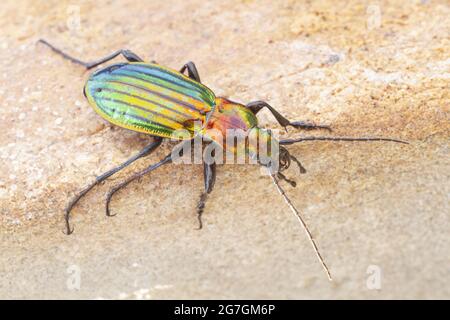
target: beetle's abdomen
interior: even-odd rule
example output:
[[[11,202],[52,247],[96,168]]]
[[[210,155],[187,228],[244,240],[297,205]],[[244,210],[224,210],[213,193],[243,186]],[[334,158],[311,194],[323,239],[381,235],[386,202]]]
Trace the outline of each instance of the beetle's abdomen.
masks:
[[[119,126],[136,131],[164,137],[171,137],[175,130],[186,129],[191,130],[191,126],[186,126],[186,124],[196,120],[204,122],[206,113],[212,110],[215,102],[214,93],[208,88],[176,71],[155,64],[139,63],[119,63],[100,70],[91,75],[86,84],[85,91],[86,97],[97,113],[110,122]],[[185,139],[190,138],[194,132],[187,132]]]

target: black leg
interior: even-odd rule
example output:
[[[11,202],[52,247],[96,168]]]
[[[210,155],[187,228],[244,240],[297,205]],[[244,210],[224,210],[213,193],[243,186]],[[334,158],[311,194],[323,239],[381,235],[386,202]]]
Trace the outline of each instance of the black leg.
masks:
[[[121,54],[126,59],[131,62],[144,62],[141,58],[134,53],[128,50],[124,49],[118,50],[111,54],[105,57],[95,61],[88,62],[84,62],[69,55],[65,53],[59,49],[55,47],[46,41],[40,38],[39,42],[44,44],[60,55],[64,58],[69,60],[74,63],[84,66],[88,70],[115,58],[116,57]]]
[[[289,151],[285,148],[281,146],[280,145],[279,154],[279,172],[283,171],[289,168],[292,160],[293,161],[298,165],[301,174],[307,173],[306,172],[306,170],[298,159],[289,153]],[[279,175],[279,178],[283,179],[283,177]],[[291,185],[296,186],[291,183]]]
[[[110,211],[110,204],[112,197],[116,192],[125,187],[130,183],[135,180],[140,178],[146,174],[156,169],[165,164],[172,162],[172,155],[174,151],[173,151],[159,162],[148,167],[136,173],[121,183],[113,187],[108,193],[106,199],[106,216],[113,216]],[[179,149],[179,155],[182,156],[183,152],[183,148],[184,144],[188,143],[192,143],[192,140],[186,140],[183,144],[179,145],[180,149]]]
[[[96,180],[87,186],[82,190],[70,201],[65,210],[65,219],[67,234],[71,234],[74,230],[70,228],[69,218],[70,220],[70,213],[73,208],[81,198],[87,194],[92,188],[108,178],[109,177],[114,174],[128,166],[140,158],[144,157],[148,155],[158,147],[162,143],[162,138],[158,137],[155,137],[153,142],[148,145],[137,154],[127,160],[121,164],[114,168],[97,177]]]
[[[266,107],[273,115],[276,119],[279,124],[285,128],[288,126],[291,126],[297,129],[304,129],[308,130],[315,129],[325,129],[331,131],[330,127],[326,125],[318,125],[301,121],[292,122],[283,116],[275,109],[267,103],[263,101],[255,101],[247,104],[246,107],[250,109],[256,115],[262,108]]]
[[[158,168],[163,165],[171,162],[172,161],[171,154],[169,154],[169,155],[159,162],[148,167],[136,173],[119,184],[113,187],[108,193],[106,199],[106,215],[109,216],[114,216],[110,211],[110,204],[112,197],[116,192],[125,187],[130,183],[135,180],[140,178],[146,174]]]
[[[214,161],[212,164],[208,164],[204,161],[204,185],[205,191],[201,194],[197,208],[197,214],[199,225],[198,229],[202,229],[202,219],[201,219],[205,206],[206,201],[207,199],[207,195],[212,192],[215,183],[216,175],[216,164]]]
[[[198,82],[201,82],[199,74],[195,65],[193,62],[188,62],[181,68],[179,72],[183,74],[186,70],[187,68],[189,78],[190,78]]]
[[[296,183],[295,181],[288,178],[283,174],[280,172],[278,172],[277,175],[278,178],[285,181],[291,185],[292,187],[296,187]]]

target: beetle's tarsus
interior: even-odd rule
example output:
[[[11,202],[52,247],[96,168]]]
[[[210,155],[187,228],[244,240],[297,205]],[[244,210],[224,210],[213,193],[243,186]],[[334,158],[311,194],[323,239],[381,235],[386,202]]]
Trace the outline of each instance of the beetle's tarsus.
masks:
[[[83,189],[75,196],[72,199],[67,206],[65,210],[65,216],[66,230],[66,234],[69,235],[74,232],[73,231],[73,227],[71,230],[70,225],[70,214],[75,205],[77,204],[79,200],[87,194],[95,185],[99,183],[97,180],[87,186]]]
[[[202,220],[202,215],[204,211],[205,207],[205,205],[208,193],[206,192],[205,192],[201,194],[198,205],[197,206],[197,217],[199,225],[198,228],[195,229],[199,230],[202,229],[203,225]]]
[[[117,214],[111,214],[110,209],[110,204],[112,196],[117,190],[114,190],[117,188],[114,188],[110,190],[107,195],[105,207],[106,209],[106,216],[111,217],[115,216]]]
[[[198,215],[198,219],[197,217],[199,225],[198,226],[196,229],[196,230],[200,230],[204,227],[203,226],[201,215],[203,214],[199,213]]]
[[[117,214],[112,214],[110,210],[110,203],[112,195],[111,193],[108,193],[106,201],[105,209],[106,207],[106,216],[111,217],[115,216]]]
[[[65,221],[66,226],[66,230],[65,234],[68,235],[72,234],[74,230],[74,227],[71,228],[70,226],[69,217],[69,213],[71,212],[66,212]]]
[[[298,159],[290,154],[289,155],[290,157],[298,166],[301,174],[305,174],[307,172],[303,165],[302,165]]]
[[[121,189],[125,187],[131,182],[134,180],[138,179],[142,176],[138,174],[141,172],[139,172],[120,183],[112,188],[110,190],[107,195],[106,200],[105,209],[106,207],[106,215],[110,217],[117,215],[115,214],[111,214],[110,209],[110,203],[114,194]]]
[[[204,187],[204,191],[201,195],[197,207],[197,216],[199,224],[198,230],[202,229],[203,225],[202,220],[202,215],[204,211],[206,205],[206,201],[209,193],[211,193],[214,187],[215,182],[216,178],[216,163],[214,162],[211,163],[203,162],[203,167]],[[210,148],[214,148],[214,145],[210,143],[207,146],[204,152],[213,156],[215,155],[214,149],[209,151]]]
[[[278,172],[277,175],[278,178],[283,180],[290,184],[292,187],[296,187],[296,185],[297,185],[295,181],[288,178],[283,174],[280,172]]]

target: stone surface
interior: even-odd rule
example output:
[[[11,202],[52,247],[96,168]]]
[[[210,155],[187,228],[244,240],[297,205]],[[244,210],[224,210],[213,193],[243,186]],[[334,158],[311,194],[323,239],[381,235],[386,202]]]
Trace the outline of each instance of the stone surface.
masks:
[[[374,2],[298,1],[33,1],[5,0],[0,5],[0,124],[2,132],[0,139],[0,298],[409,298],[450,298],[449,150],[450,8],[447,1]],[[75,234],[64,236],[62,214],[69,197],[94,177],[130,156],[149,141],[148,137],[108,125],[85,102],[81,91],[88,73],[35,42],[42,37],[82,59],[97,59],[119,48],[128,48],[145,58],[176,69],[189,60],[196,61],[203,82],[220,95],[242,102],[265,99],[289,118],[332,124],[333,135],[398,137],[412,142],[407,146],[390,143],[309,143],[290,147],[309,171],[297,178],[297,189],[285,187],[294,204],[302,211],[336,280],[329,284],[301,228],[269,180],[255,165],[220,165],[216,185],[206,207],[203,230],[196,231],[195,207],[203,184],[201,166],[167,166],[131,185],[113,199],[114,218],[106,218],[103,209],[105,193],[123,178],[164,156],[170,149],[170,143],[92,191],[74,211]],[[374,278],[366,272],[381,270],[381,289],[371,290]],[[264,111],[260,117],[263,127],[278,128],[273,118]],[[71,286],[75,273],[82,273],[79,290]],[[290,130],[288,136],[304,134]],[[291,168],[288,175],[294,176],[298,173]]]

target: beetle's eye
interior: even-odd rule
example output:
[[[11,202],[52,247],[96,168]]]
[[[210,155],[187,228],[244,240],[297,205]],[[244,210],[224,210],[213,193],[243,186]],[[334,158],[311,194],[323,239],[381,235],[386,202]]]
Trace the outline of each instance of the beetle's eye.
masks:
[[[102,92],[102,88],[98,88],[97,87],[96,92]]]

